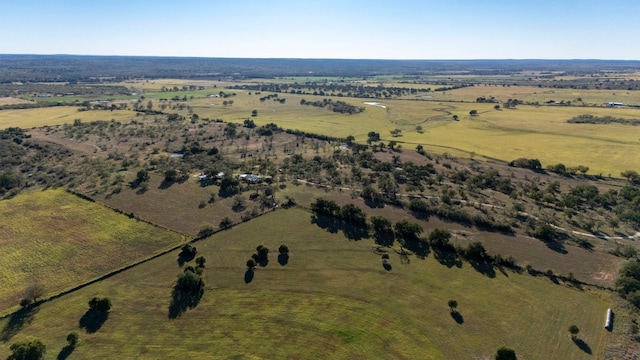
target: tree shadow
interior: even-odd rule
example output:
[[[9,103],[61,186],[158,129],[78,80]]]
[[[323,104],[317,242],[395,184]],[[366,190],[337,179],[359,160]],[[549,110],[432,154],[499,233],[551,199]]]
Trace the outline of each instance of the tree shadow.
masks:
[[[384,206],[384,202],[380,200],[376,200],[370,199],[366,198],[368,199],[364,199],[364,201],[365,205],[371,208],[383,208]]]
[[[87,333],[93,333],[97,332],[106,321],[109,316],[109,312],[98,311],[90,309],[79,319],[79,327],[85,329]]]
[[[592,350],[588,344],[583,340],[579,338],[574,338],[572,339],[574,343],[575,344],[584,352],[590,355],[592,354]]]
[[[389,247],[393,246],[395,239],[393,232],[389,231],[388,232],[378,233],[376,232],[374,235],[374,240],[377,245],[379,245]]]
[[[72,353],[75,349],[76,348],[69,345],[67,345],[59,352],[57,356],[57,360],[64,360],[68,358]]]
[[[430,216],[431,215],[427,212],[423,211],[411,211],[411,215],[417,219],[423,220],[424,221],[428,221]]]
[[[464,322],[464,318],[458,311],[454,310],[453,309],[450,313],[451,317],[459,324],[463,324]]]
[[[247,284],[253,281],[255,272],[253,269],[248,269],[244,274],[244,280]]]
[[[476,260],[469,260],[469,262],[474,269],[480,273],[490,278],[494,278],[496,277],[496,273],[493,264],[490,263],[484,260],[480,261]]]
[[[0,332],[0,340],[4,342],[8,341],[15,335],[20,332],[23,327],[31,323],[35,315],[38,311],[38,307],[32,305],[27,307],[24,307],[12,314],[8,321]]]
[[[343,223],[342,228],[343,233],[348,239],[357,241],[369,237],[369,234],[367,226],[357,225],[353,224]]]
[[[268,256],[264,256],[262,257],[258,257],[257,264],[262,267],[266,267],[268,265],[269,261]]]
[[[311,223],[316,225],[325,230],[331,233],[337,233],[340,229],[341,222],[337,219],[333,217],[319,216],[313,215],[311,218]]]
[[[278,259],[277,260],[280,265],[283,266],[287,265],[289,260],[289,256],[288,253],[282,253],[278,255]]]
[[[423,259],[427,257],[431,252],[428,243],[420,239],[414,239],[410,240],[405,240],[403,247],[412,252],[419,258]]]
[[[545,244],[547,247],[553,251],[557,252],[561,254],[567,254],[568,252],[561,241],[546,241]]]
[[[195,255],[196,254],[181,252],[178,256],[177,262],[178,262],[179,267],[181,267],[186,263],[194,259]]]
[[[460,268],[462,267],[462,262],[461,260],[453,249],[443,249],[439,247],[433,246],[434,257],[441,265],[445,265],[449,268],[455,267]]]
[[[196,290],[188,291],[179,289],[176,285],[172,292],[172,300],[169,306],[169,312],[168,317],[171,319],[175,319],[187,310],[195,308],[198,304],[202,297],[205,290],[201,288]]]
[[[161,183],[158,188],[163,190],[166,189],[167,189],[172,186],[175,182],[176,181],[167,181],[165,178]]]
[[[390,271],[392,270],[392,266],[389,262],[385,261],[382,262],[383,267],[386,271]]]

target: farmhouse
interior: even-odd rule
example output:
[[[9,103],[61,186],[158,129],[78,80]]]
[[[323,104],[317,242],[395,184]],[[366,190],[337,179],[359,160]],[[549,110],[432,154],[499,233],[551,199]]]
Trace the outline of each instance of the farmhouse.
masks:
[[[623,106],[623,103],[619,102],[609,102],[604,105],[607,107],[618,107]]]

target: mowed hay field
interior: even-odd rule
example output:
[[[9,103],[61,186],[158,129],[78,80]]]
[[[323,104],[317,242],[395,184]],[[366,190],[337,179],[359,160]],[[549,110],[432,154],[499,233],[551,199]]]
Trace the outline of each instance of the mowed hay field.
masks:
[[[28,128],[57,125],[72,123],[75,119],[79,119],[84,122],[100,120],[107,120],[126,121],[132,119],[135,115],[135,111],[123,110],[116,110],[112,111],[100,110],[78,111],[78,107],[72,106],[57,106],[50,107],[30,109],[0,110],[0,129],[12,127]]]
[[[565,121],[571,118],[583,114],[618,117],[628,119],[640,119],[640,109],[617,109],[596,107],[530,106],[521,105],[516,109],[494,110],[494,104],[427,101],[331,98],[366,108],[363,113],[352,115],[337,114],[329,110],[300,104],[300,99],[317,100],[321,97],[287,94],[279,94],[279,98],[287,98],[286,103],[282,104],[269,100],[262,102],[258,98],[267,94],[250,95],[246,92],[238,91],[232,106],[223,106],[222,99],[197,99],[190,102],[194,111],[202,117],[217,118],[232,122],[241,123],[248,118],[260,125],[273,122],[284,128],[293,129],[343,138],[351,135],[364,144],[370,131],[379,132],[383,141],[396,140],[407,150],[413,150],[420,143],[429,151],[440,153],[447,152],[456,156],[473,154],[509,161],[521,157],[538,158],[544,166],[560,163],[570,166],[583,165],[590,167],[589,173],[618,176],[623,169],[640,169],[640,157],[629,156],[640,151],[640,136],[635,126],[616,124],[570,124]],[[390,131],[397,128],[402,130],[402,137],[391,137]],[[375,101],[386,107],[364,105],[365,101]],[[250,117],[252,109],[258,110],[258,117]],[[472,110],[477,110],[479,115],[473,117],[468,114]],[[423,133],[416,132],[416,126],[423,127]],[[460,121],[453,121],[453,115],[458,115]]]
[[[3,220],[0,226],[0,244],[2,251],[0,266],[0,313],[5,313],[8,309],[17,307],[27,286],[36,283],[44,285],[47,295],[55,294],[152,255],[183,241],[181,236],[115,212],[101,205],[83,200],[60,189],[23,193],[9,200],[0,201],[0,216]]]
[[[429,256],[423,260],[412,257],[409,264],[402,264],[398,255],[391,251],[391,271],[385,270],[370,240],[350,241],[340,233],[330,233],[312,224],[310,213],[299,209],[275,211],[196,243],[198,254],[206,257],[205,292],[198,305],[175,319],[169,319],[168,311],[173,283],[180,271],[177,252],[170,253],[40,306],[20,332],[0,347],[0,357],[7,356],[9,343],[37,337],[47,344],[48,356],[56,356],[66,344],[66,333],[79,331],[81,341],[71,356],[79,358],[127,358],[306,359],[321,358],[344,359],[490,359],[498,347],[506,345],[515,349],[520,359],[580,359],[590,357],[570,340],[567,328],[573,323],[580,327],[580,335],[594,358],[600,358],[610,335],[602,326],[611,295],[600,291],[582,291],[554,284],[550,280],[508,272],[489,279],[464,262],[462,268],[447,268]],[[79,321],[87,309],[87,301],[95,296],[108,296],[114,304],[108,318],[96,332],[88,333],[79,328]],[[252,281],[245,283],[245,263],[260,243],[271,249],[269,265],[256,270]],[[288,263],[282,267],[277,260],[277,247],[285,242],[291,251]],[[456,299],[463,323],[458,323],[451,317],[447,304],[449,299]],[[0,328],[6,329],[10,319],[0,320]]]

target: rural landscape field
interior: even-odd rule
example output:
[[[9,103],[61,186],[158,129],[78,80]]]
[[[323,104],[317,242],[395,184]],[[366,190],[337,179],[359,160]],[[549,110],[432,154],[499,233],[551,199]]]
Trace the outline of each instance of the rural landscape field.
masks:
[[[504,61],[404,62],[273,59],[203,59],[78,57],[0,55],[0,243],[4,252],[0,259],[0,357],[17,358],[19,351],[34,351],[46,358],[385,359],[511,359],[595,359],[637,359],[640,355],[640,174],[640,63],[633,61]]]

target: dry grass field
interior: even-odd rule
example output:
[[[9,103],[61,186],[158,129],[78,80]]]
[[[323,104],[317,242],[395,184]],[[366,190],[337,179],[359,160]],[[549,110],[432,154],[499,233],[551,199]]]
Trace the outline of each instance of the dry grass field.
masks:
[[[58,106],[56,107],[50,107],[30,109],[4,110],[0,111],[0,129],[15,127],[27,128],[58,125],[72,123],[75,119],[79,119],[84,122],[100,120],[106,120],[127,121],[132,119],[136,114],[132,111],[122,110],[106,111],[102,110],[82,111],[78,111],[76,106]]]
[[[12,199],[0,202],[0,217],[4,220],[0,226],[0,242],[3,252],[0,273],[2,280],[0,288],[0,312],[5,313],[8,309],[16,307],[22,298],[24,289],[35,283],[44,285],[48,296],[90,280],[180,243],[184,238],[179,235],[127,217],[96,203],[92,203],[60,190],[47,190],[19,195]]]
[[[240,123],[250,117],[252,109],[258,110],[258,116],[251,119],[258,124],[275,123],[284,128],[294,129],[337,137],[353,136],[360,142],[366,141],[368,131],[378,131],[384,141],[396,140],[410,151],[420,144],[429,150],[439,153],[447,152],[456,155],[471,154],[510,161],[520,157],[538,158],[544,166],[560,163],[570,166],[583,165],[590,167],[589,173],[616,176],[623,170],[640,168],[640,158],[628,155],[640,151],[640,140],[633,126],[616,124],[570,124],[565,121],[579,115],[588,113],[597,116],[611,116],[629,119],[640,119],[640,110],[624,109],[547,106],[520,106],[516,109],[495,110],[491,104],[400,100],[383,100],[379,101],[385,108],[363,104],[367,99],[340,99],[356,106],[365,106],[365,111],[355,115],[342,115],[323,109],[300,105],[300,100],[314,98],[309,96],[288,94],[280,94],[288,100],[284,105],[271,101],[259,102],[259,96],[238,91],[232,106],[224,106],[221,99],[197,99],[190,102],[194,112],[202,117],[219,118],[227,121]],[[389,132],[394,129],[402,129],[402,137],[392,137]],[[472,110],[478,110],[479,116],[472,117],[468,114]],[[416,132],[416,126],[423,127],[423,133]],[[460,121],[453,121],[452,116],[458,114]]]
[[[446,359],[491,358],[498,347],[506,345],[516,350],[520,359],[570,359],[601,358],[611,336],[601,325],[610,303],[610,293],[593,290],[577,290],[542,278],[508,272],[488,278],[465,262],[461,268],[442,266],[430,255],[424,260],[411,257],[409,264],[392,251],[389,271],[384,270],[371,240],[349,241],[339,233],[330,233],[312,224],[309,213],[298,208],[271,213],[197,243],[198,255],[206,256],[205,291],[197,306],[174,319],[168,317],[171,288],[177,274],[182,271],[176,261],[178,253],[171,253],[40,306],[23,324],[19,333],[0,346],[0,356],[7,356],[9,343],[31,338],[41,339],[47,346],[48,356],[56,356],[66,344],[65,335],[74,330],[80,334],[80,342],[70,357],[89,358],[199,358],[244,359],[271,358],[302,359],[328,357],[336,359]],[[87,301],[95,296],[109,296],[114,306],[106,321],[91,333],[79,328],[79,321],[87,309]],[[256,269],[253,277],[245,278],[245,263],[259,243],[271,248],[269,265]],[[283,242],[289,246],[291,254],[286,266],[278,265],[276,248]],[[580,327],[581,348],[571,341],[567,329],[573,323]],[[447,301],[457,299],[460,317],[457,322],[450,314]],[[11,319],[0,320],[0,328],[6,331]]]
[[[0,97],[0,106],[5,105],[21,104],[25,103],[29,103],[29,101],[18,98],[12,97]]]

